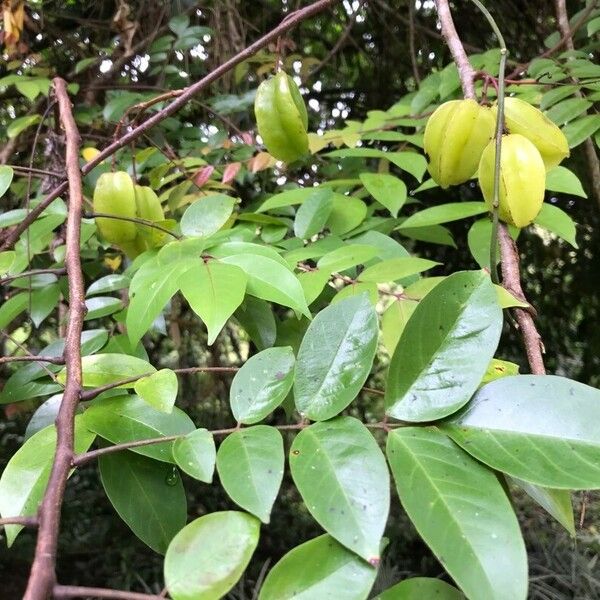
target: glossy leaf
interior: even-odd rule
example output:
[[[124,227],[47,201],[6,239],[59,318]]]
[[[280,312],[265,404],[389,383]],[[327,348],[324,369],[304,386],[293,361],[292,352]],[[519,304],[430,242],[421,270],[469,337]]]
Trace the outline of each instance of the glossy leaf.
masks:
[[[434,428],[404,427],[388,433],[387,454],[401,503],[419,533],[468,598],[475,600],[524,600],[527,595],[527,558],[517,519],[501,485],[493,472],[471,458],[442,433]]]
[[[587,196],[578,177],[571,171],[565,167],[561,166],[557,166],[548,172],[546,176],[546,190],[569,194],[587,198]]]
[[[274,345],[277,335],[277,331],[275,319],[271,306],[266,302],[260,299],[248,295],[242,304],[236,312],[234,316],[259,350],[261,350]]]
[[[284,453],[282,436],[277,429],[263,424],[235,431],[225,438],[218,449],[216,462],[221,484],[232,500],[242,508],[253,514],[265,523],[269,523],[271,510],[280,488],[284,470]]]
[[[563,133],[567,138],[570,148],[576,147],[596,132],[600,127],[600,115],[596,114],[581,117],[571,122],[562,128]]]
[[[438,579],[419,577],[414,577],[403,581],[389,588],[374,598],[376,600],[464,600],[464,595],[454,587],[445,582]]]
[[[237,582],[245,570],[258,543],[259,535],[259,520],[245,513],[233,511],[223,511],[209,514],[192,521],[177,534],[170,544],[165,557],[164,568],[165,582],[172,600],[216,600],[223,597]]]
[[[311,195],[300,206],[296,214],[294,222],[294,232],[297,237],[302,239],[306,239],[310,238],[322,230],[331,213],[333,206],[333,195],[330,189],[328,193]]]
[[[337,415],[356,397],[369,375],[375,354],[378,335],[377,314],[365,294],[345,299],[322,310],[311,323],[303,339],[297,356],[296,373],[294,383],[294,395],[296,406],[301,415],[313,420],[325,420]]]
[[[535,219],[535,224],[555,234],[559,237],[565,240],[575,248],[579,248],[576,241],[576,231],[575,224],[569,215],[558,207],[547,203],[544,203],[540,212]]]
[[[361,200],[352,196],[347,196],[340,194],[334,194],[332,202],[332,208],[325,225],[333,235],[342,235],[351,231],[360,225],[367,215],[367,205]]]
[[[190,237],[207,237],[215,233],[227,222],[233,211],[236,200],[223,194],[215,194],[202,197],[191,205],[188,208],[182,216],[180,226],[183,234]]]
[[[0,165],[0,198],[4,195],[9,188],[12,182],[14,173],[13,169],[9,166],[4,165]]]
[[[29,303],[29,294],[26,292],[21,292],[11,297],[0,305],[0,329],[5,329],[12,321],[12,320],[27,308]]]
[[[404,257],[385,260],[375,264],[367,268],[359,274],[358,281],[381,283],[396,281],[424,271],[432,268],[440,263],[416,257]]]
[[[408,218],[401,224],[400,229],[430,226],[454,221],[486,213],[489,210],[483,202],[459,202],[455,203],[450,203],[432,207],[418,212]]]
[[[383,341],[385,347],[389,355],[392,356],[406,324],[414,312],[418,305],[418,301],[401,298],[391,303],[382,316],[382,325],[381,325]]]
[[[481,388],[466,409],[444,424],[443,429],[468,452],[484,463],[511,476],[542,486],[564,489],[600,489],[600,432],[596,426],[600,417],[600,390],[560,376],[521,375],[502,378]]]
[[[39,431],[28,439],[11,458],[5,468],[0,479],[0,516],[4,518],[16,516],[34,516],[43,497],[51,471],[56,447],[56,428],[52,425]],[[88,450],[95,438],[95,434],[87,430],[82,421],[78,415],[75,419],[75,453],[82,453]],[[19,525],[5,525],[7,543],[9,548],[23,527]]]
[[[379,299],[379,296],[377,284],[373,282],[358,282],[354,283],[351,283],[343,287],[333,298],[330,303],[332,305],[350,297],[360,296],[366,293],[369,300],[373,306],[376,306]]]
[[[168,415],[155,409],[138,397],[121,395],[105,399],[95,400],[85,412],[83,416],[86,427],[107,440],[115,444],[176,435],[184,435],[195,430],[195,426],[189,417],[182,411],[175,407],[172,412]],[[132,451],[162,461],[173,463],[172,449],[173,441],[132,448]]]
[[[326,271],[322,271],[317,269],[311,271],[298,273],[297,277],[303,289],[306,301],[309,306],[319,297],[330,279],[330,274]]]
[[[86,314],[84,320],[88,321],[101,318],[112,314],[122,309],[123,305],[122,301],[118,298],[107,296],[96,296],[86,300],[85,304],[86,308]]]
[[[377,570],[367,564],[355,554],[348,550],[329,535],[325,534],[299,545],[286,554],[275,564],[267,576],[259,594],[258,600],[366,600],[377,575]]]
[[[283,402],[291,388],[293,382],[295,358],[291,346],[265,349],[249,359],[236,374],[230,387],[230,405],[236,421],[246,424],[256,423],[262,420]]]
[[[496,293],[488,275],[481,271],[455,273],[442,281],[419,303],[404,330],[391,360],[386,391],[387,414],[398,419],[417,422],[435,420],[451,414],[463,406],[471,397],[477,388],[496,350],[502,327],[502,312],[496,301]]]
[[[216,458],[216,450],[213,437],[211,433],[205,429],[197,429],[176,440],[173,446],[173,456],[178,467],[193,478],[206,483],[212,483],[213,476]]]
[[[179,474],[174,467],[131,452],[126,451],[107,454],[98,459],[101,481],[107,496],[116,511],[137,537],[155,551],[164,555],[171,540],[185,525],[187,517],[187,505],[185,493]]]
[[[60,289],[58,284],[52,284],[35,290],[31,293],[30,312],[30,317],[37,329],[40,325],[57,306],[60,296]],[[120,301],[117,302],[121,305]]]
[[[150,375],[137,380],[134,385],[134,389],[137,395],[150,405],[162,412],[169,414],[171,413],[178,393],[178,384],[177,375],[170,369],[162,369]]]
[[[129,287],[130,279],[126,275],[120,274],[109,274],[94,281],[87,290],[86,296],[91,296],[115,291]]]
[[[357,265],[366,263],[377,256],[377,248],[368,245],[358,244],[350,244],[336,249],[326,254],[319,259],[317,265],[319,269],[330,273],[343,271]]]
[[[314,424],[300,432],[293,442],[289,457],[293,479],[310,513],[325,530],[342,544],[375,566],[379,563],[380,544],[389,511],[389,475],[385,461],[377,442],[361,422],[351,417],[339,417],[333,420]]]
[[[420,182],[427,169],[427,164],[426,160],[422,155],[415,152],[392,152],[369,148],[350,148],[329,152],[326,156],[335,157],[349,157],[378,158],[388,160],[400,168],[410,173]]]
[[[236,266],[215,261],[201,261],[181,277],[180,284],[182,293],[194,311],[206,325],[208,330],[208,345],[213,344],[217,336],[230,317],[243,301],[246,289],[247,277],[243,270]]]
[[[397,217],[398,213],[406,201],[407,197],[407,191],[406,184],[401,180],[394,176],[389,174],[361,173],[360,176],[361,181],[371,196],[386,208],[393,217]]]

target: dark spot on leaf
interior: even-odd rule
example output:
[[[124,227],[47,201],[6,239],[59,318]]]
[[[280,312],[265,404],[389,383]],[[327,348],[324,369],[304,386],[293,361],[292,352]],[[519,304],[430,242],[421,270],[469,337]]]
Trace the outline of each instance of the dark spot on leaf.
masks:
[[[297,450],[293,450],[292,453],[295,456],[299,455],[301,453]]]

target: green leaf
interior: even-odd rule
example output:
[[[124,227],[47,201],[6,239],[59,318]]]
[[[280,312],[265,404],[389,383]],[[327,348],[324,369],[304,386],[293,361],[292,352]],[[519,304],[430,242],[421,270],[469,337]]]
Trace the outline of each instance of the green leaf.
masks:
[[[193,310],[202,320],[206,324],[208,331],[208,344],[212,345],[227,321],[243,301],[246,289],[247,277],[243,270],[237,266],[223,263],[215,260],[205,262],[201,261],[183,275],[180,280],[181,291]]]
[[[309,306],[318,298],[327,284],[330,278],[329,272],[317,270],[299,273],[297,277],[303,289],[306,301]]]
[[[514,363],[497,359],[492,359],[481,381],[481,386],[500,378],[513,375],[517,375],[519,372],[519,366]]]
[[[318,268],[329,273],[344,271],[354,266],[366,263],[377,256],[377,248],[368,245],[358,244],[348,244],[325,254],[318,260],[317,264]]]
[[[298,311],[310,318],[310,314],[301,285],[295,275],[276,261],[261,255],[253,254],[238,254],[221,259],[225,263],[236,265],[242,269],[248,277],[247,284],[247,293],[262,299],[275,302]]]
[[[37,114],[35,115],[30,115],[18,118],[12,121],[8,126],[6,131],[9,139],[13,139],[26,129],[34,125],[38,124],[41,120],[41,115]]]
[[[128,335],[132,346],[136,345],[149,328],[171,298],[178,291],[181,276],[188,270],[197,264],[198,259],[189,258],[161,265],[156,257],[147,262],[137,271],[132,280],[129,291],[130,299],[126,321]]]
[[[499,305],[502,309],[512,308],[514,307],[529,308],[529,304],[517,298],[512,294],[507,289],[500,285],[494,285],[496,293],[497,301]]]
[[[212,483],[216,457],[216,451],[213,437],[211,433],[205,429],[197,429],[176,440],[173,446],[173,456],[178,467],[193,478],[206,483]]]
[[[107,293],[127,288],[130,283],[130,279],[126,275],[120,274],[109,274],[109,275],[99,278],[90,285],[86,293],[86,296],[91,296],[93,295]]]
[[[432,268],[440,263],[416,257],[404,257],[385,260],[367,268],[359,274],[358,281],[381,283],[396,281]]]
[[[517,519],[501,485],[493,472],[471,458],[435,428],[402,427],[388,434],[387,453],[401,503],[419,533],[444,567],[468,597],[490,600],[525,600],[527,593],[527,558]]]
[[[543,508],[562,525],[574,539],[576,534],[571,494],[569,490],[565,490],[546,488],[515,478],[507,478],[523,490],[539,505]]]
[[[468,452],[487,465],[515,477],[541,486],[562,489],[600,489],[600,432],[597,427],[600,417],[600,391],[596,389],[569,379],[556,376],[519,375],[500,379],[481,388],[466,409],[443,425],[443,429]]]
[[[306,239],[310,238],[322,230],[330,215],[333,207],[333,192],[330,190],[323,189],[323,193],[311,195],[302,203],[296,214],[294,222],[294,232],[297,238]]]
[[[417,422],[435,420],[453,413],[464,405],[476,390],[496,350],[502,327],[502,312],[496,301],[496,292],[488,275],[481,271],[457,272],[443,280],[420,302],[406,326],[391,360],[386,391],[387,414],[398,419]]]
[[[150,375],[143,377],[135,382],[134,389],[137,395],[150,405],[162,412],[170,414],[175,403],[178,391],[178,382],[176,373],[170,369],[162,369]]]
[[[0,198],[4,195],[9,188],[13,180],[14,172],[12,168],[8,166],[4,165],[0,165]]]
[[[87,311],[84,320],[88,321],[101,318],[117,312],[123,308],[123,304],[120,299],[108,296],[96,296],[86,300],[85,305]]]
[[[406,228],[412,228],[430,226],[454,221],[482,214],[487,213],[488,209],[483,202],[458,202],[456,203],[450,203],[432,207],[418,212],[407,218],[399,227],[400,231]]]
[[[387,519],[390,501],[389,475],[382,452],[374,438],[361,422],[351,417],[339,417],[332,420],[314,424],[300,432],[293,441],[289,457],[292,476],[308,510],[319,524],[338,541],[376,567],[380,559],[380,544]]]
[[[28,439],[10,459],[0,478],[0,516],[4,518],[19,516],[34,516],[43,497],[53,464],[56,446],[56,428],[52,425],[39,431]],[[95,439],[95,434],[86,429],[80,416],[75,416],[75,453],[82,453],[87,451]],[[5,525],[5,531],[8,547],[12,545],[19,532],[24,528],[20,525]]]
[[[538,215],[535,219],[535,224],[553,233],[566,241],[575,248],[579,248],[576,241],[576,229],[575,224],[569,215],[558,207],[544,202]]]
[[[187,505],[185,493],[179,474],[174,467],[128,451],[110,453],[99,457],[99,467],[102,484],[108,498],[118,514],[138,538],[159,554],[164,554],[171,540],[185,525],[187,517]]]
[[[439,225],[432,225],[424,227],[395,228],[400,230],[401,235],[417,241],[422,241],[435,244],[449,246],[453,248],[458,248],[451,233],[446,227]]]
[[[154,373],[156,370],[151,364],[146,361],[133,356],[122,354],[111,354],[110,353],[83,357],[81,362],[82,368],[82,385],[85,387],[98,387],[130,378]],[[58,383],[66,383],[66,368],[60,371],[57,377]],[[133,388],[136,382],[130,382],[122,384],[121,388]]]
[[[332,208],[325,225],[333,235],[342,235],[351,231],[360,225],[367,215],[367,205],[361,200],[352,196],[347,196],[340,194],[334,194],[332,202]]]
[[[112,443],[117,444],[169,436],[179,436],[184,435],[196,429],[190,418],[178,408],[174,406],[172,413],[168,415],[153,408],[136,396],[122,395],[108,398],[95,400],[85,412],[83,416],[86,427]],[[173,440],[131,449],[132,451],[160,461],[174,463],[172,454]]]
[[[230,401],[231,409],[236,421],[246,424],[253,424],[262,420],[283,402],[290,390],[293,382],[295,359],[292,348],[288,346],[265,349],[249,359],[236,374],[230,387]]]
[[[600,127],[600,115],[595,114],[579,118],[571,122],[562,128],[563,133],[567,138],[570,149],[580,144],[595,133]]]
[[[552,191],[574,195],[587,198],[587,196],[578,177],[570,170],[562,166],[557,166],[548,172],[546,176],[546,189]]]
[[[297,546],[281,558],[269,572],[260,591],[258,600],[313,600],[317,599],[354,600],[366,600],[377,575],[377,570],[367,564],[352,552],[348,550],[329,535],[325,534]]]
[[[303,417],[318,421],[328,419],[336,415],[349,405],[359,392],[369,375],[377,347],[378,329],[377,315],[367,296],[363,295],[345,299],[322,310],[311,323],[303,339],[297,356],[296,373],[294,383],[294,395],[296,407]]]
[[[331,195],[331,189],[323,188],[323,186],[318,187],[302,188],[288,190],[272,196],[262,203],[256,212],[261,213],[274,209],[300,204],[314,197],[318,198],[321,200]]]
[[[593,104],[583,98],[576,97],[562,101],[556,104],[546,112],[546,116],[556,124],[561,126],[577,117],[588,110]]]
[[[241,306],[239,307],[234,316],[259,350],[261,350],[274,345],[277,335],[277,327],[271,306],[267,302],[251,296],[247,296]]]
[[[480,268],[490,270],[490,256],[491,242],[492,222],[488,219],[481,219],[473,223],[468,232],[468,244],[471,254]],[[500,252],[499,245],[497,242],[497,250],[496,254],[497,260],[497,264],[500,260]]]
[[[5,329],[13,320],[15,318],[29,306],[29,293],[25,292],[22,292],[11,297],[0,305],[0,329]]]
[[[329,304],[334,304],[348,298],[362,295],[366,293],[372,305],[376,306],[379,299],[379,294],[377,284],[370,282],[358,282],[354,283],[351,283],[342,288],[334,297]]]
[[[253,514],[265,523],[269,523],[271,511],[282,482],[285,461],[282,436],[276,428],[264,425],[258,425],[236,431],[225,438],[218,449],[216,463],[221,484],[232,500],[242,508]]]
[[[407,197],[407,190],[406,185],[403,181],[392,175],[386,174],[361,173],[360,176],[361,181],[371,196],[386,208],[393,217],[397,217],[398,213],[406,201]]]
[[[382,319],[382,335],[384,345],[389,355],[392,356],[407,322],[410,318],[418,305],[418,301],[400,298],[391,303],[384,313]]]
[[[13,251],[5,251],[0,253],[0,276],[4,276],[9,272],[15,258],[17,254]]]
[[[173,600],[216,600],[223,597],[237,582],[245,570],[258,543],[260,526],[257,519],[245,513],[233,511],[223,511],[209,514],[192,521],[177,534],[170,544],[165,557],[164,574],[167,588]]]
[[[219,231],[231,216],[236,200],[223,194],[213,194],[215,195],[204,196],[189,206],[181,218],[180,227],[183,234],[190,237],[207,237]]]
[[[245,255],[250,254],[263,256],[277,262],[291,272],[293,271],[288,262],[272,247],[259,244],[239,241],[232,241],[218,244],[214,246],[209,246],[209,254],[214,257],[219,258],[225,258],[241,254]]]
[[[578,88],[574,85],[563,85],[550,89],[543,94],[540,104],[540,110],[546,110],[558,102],[574,94]]]
[[[61,291],[58,284],[52,284],[35,290],[31,293],[30,314],[31,319],[35,326],[37,328],[56,307],[60,297]]]
[[[344,158],[350,157],[371,158],[376,158],[388,160],[400,168],[408,172],[412,175],[420,182],[427,169],[427,162],[423,155],[413,152],[388,152],[371,148],[346,148],[348,149],[337,150],[327,153],[326,156]]]
[[[414,577],[403,581],[389,588],[374,598],[374,600],[423,600],[427,599],[432,600],[464,600],[464,595],[454,587],[445,582],[438,579],[421,577]]]

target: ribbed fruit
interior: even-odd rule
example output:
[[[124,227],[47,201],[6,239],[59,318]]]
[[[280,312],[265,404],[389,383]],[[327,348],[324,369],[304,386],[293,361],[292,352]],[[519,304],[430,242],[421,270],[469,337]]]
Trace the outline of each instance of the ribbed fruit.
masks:
[[[541,210],[544,198],[546,170],[541,156],[534,144],[525,137],[519,134],[503,135],[500,159],[499,216],[502,221],[520,228],[527,226],[532,222]],[[493,200],[495,149],[495,141],[491,141],[483,152],[479,166],[479,183],[486,203],[492,211]]]
[[[120,171],[113,173],[105,173],[99,176],[94,192],[93,201],[94,212],[126,217],[137,217],[134,183],[128,173]],[[122,220],[97,217],[95,222],[103,238],[110,243],[119,245],[125,242],[131,242],[136,238],[137,232],[135,223]]]
[[[164,222],[164,212],[161,204],[156,194],[150,187],[135,185],[135,193],[137,209],[137,217],[153,223],[160,223]],[[142,239],[147,249],[152,248],[163,244],[167,235],[159,230],[139,223],[138,228],[138,237]]]
[[[269,153],[276,158],[285,162],[293,162],[308,153],[308,137],[307,133],[308,119],[306,108],[296,83],[285,72],[280,72],[276,75],[263,83],[258,88],[254,105],[258,131]]]
[[[524,136],[534,144],[540,153],[545,164],[547,170],[556,166],[565,158],[569,156],[570,152],[567,139],[558,126],[545,116],[542,112],[532,105],[520,99],[508,96],[505,100],[505,122],[508,132]],[[493,107],[494,117],[498,108]]]
[[[490,109],[479,105],[474,99],[448,101],[436,109],[427,122],[424,135],[424,148],[429,158],[428,170],[435,182],[444,188],[466,182],[475,174],[483,151],[490,139],[494,136],[495,126],[495,118]]]

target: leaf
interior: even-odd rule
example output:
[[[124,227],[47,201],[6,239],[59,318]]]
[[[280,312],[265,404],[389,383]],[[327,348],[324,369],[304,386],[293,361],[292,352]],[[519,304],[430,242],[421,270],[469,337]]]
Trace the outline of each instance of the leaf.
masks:
[[[361,173],[360,178],[363,184],[371,196],[386,208],[393,217],[397,217],[398,213],[406,201],[407,197],[407,189],[405,183],[393,175],[385,174]]]
[[[519,374],[519,366],[514,363],[497,359],[492,359],[481,381],[481,385],[483,385],[500,378],[508,376]]]
[[[360,225],[367,215],[367,205],[361,200],[352,196],[347,196],[340,194],[334,194],[332,202],[332,208],[325,225],[333,235],[342,235],[354,229]]]
[[[330,278],[328,272],[316,269],[311,271],[298,273],[297,277],[303,289],[306,301],[309,306],[318,298],[327,284]]]
[[[529,308],[529,304],[519,299],[510,292],[505,288],[500,285],[495,284],[494,287],[496,291],[497,301],[501,308],[504,309],[516,307]]]
[[[366,263],[377,256],[377,248],[368,245],[358,244],[349,244],[336,249],[322,256],[317,263],[318,268],[329,273],[344,271],[354,266]]]
[[[577,117],[588,110],[593,104],[583,98],[575,97],[560,102],[556,104],[546,112],[546,116],[556,124],[561,126]]]
[[[491,242],[492,222],[488,219],[483,219],[474,222],[471,226],[468,233],[468,244],[471,254],[480,268],[490,270],[490,256]],[[499,243],[497,243],[496,262],[499,263],[500,259],[500,252]]]
[[[265,349],[249,359],[236,374],[232,382],[230,390],[230,403],[232,412],[237,422],[248,424],[254,424],[265,418],[283,402],[291,389],[294,377],[295,358],[291,346]]]
[[[164,554],[171,540],[185,525],[187,517],[187,505],[185,493],[180,477],[174,467],[128,451],[111,453],[99,457],[99,470],[103,487],[108,498],[118,514],[138,538],[159,554]]]
[[[173,446],[173,456],[177,466],[190,476],[200,481],[207,483],[212,483],[216,457],[216,451],[213,437],[211,433],[205,429],[197,429],[176,440]]]
[[[229,435],[225,438],[218,449],[216,463],[221,484],[232,500],[242,508],[253,514],[265,523],[269,523],[271,511],[282,482],[285,461],[282,436],[276,428],[264,425],[258,425],[248,428],[244,428]]]
[[[318,523],[339,542],[374,566],[378,565],[380,558],[380,544],[387,519],[390,501],[389,475],[384,458],[376,441],[361,422],[351,417],[339,417],[332,420],[314,424],[302,430],[295,438],[290,451],[289,460],[293,479],[309,511]]]
[[[247,276],[241,268],[214,260],[199,262],[182,276],[180,281],[181,291],[193,310],[202,320],[206,324],[208,331],[208,344],[212,345],[223,327],[231,316],[243,301],[247,283]]]
[[[153,408],[137,396],[122,395],[93,401],[83,416],[85,426],[105,439],[115,444],[169,436],[179,436],[184,435],[196,429],[193,423],[186,413],[174,406],[172,413],[168,415]],[[173,441],[132,448],[132,451],[160,461],[175,463],[172,453]]]
[[[170,414],[175,403],[178,391],[178,382],[176,373],[170,369],[162,369],[136,381],[134,387],[135,393],[151,406],[164,413]]]
[[[296,214],[294,222],[294,232],[297,238],[307,239],[318,233],[322,230],[330,215],[333,207],[333,194],[331,190],[324,189],[322,194],[314,194],[307,198],[300,206]]]
[[[265,256],[254,254],[237,254],[221,259],[225,263],[236,265],[242,269],[248,277],[247,284],[247,293],[262,299],[272,301],[300,312],[310,318],[310,314],[301,285],[296,276],[278,262]]]
[[[488,209],[484,202],[458,202],[456,203],[450,203],[432,207],[418,212],[409,217],[403,221],[399,228],[401,230],[408,228],[425,227],[454,221],[482,214],[487,213]]]
[[[418,305],[418,302],[410,299],[399,298],[390,304],[382,316],[382,335],[384,345],[389,355],[392,356],[402,333],[409,319]]]
[[[403,581],[389,588],[374,598],[374,600],[423,600],[427,599],[444,600],[464,600],[464,595],[454,587],[445,582],[438,579],[422,577],[414,577]]]
[[[34,125],[38,124],[41,120],[41,115],[38,114],[34,115],[30,115],[21,117],[14,120],[9,124],[6,130],[7,135],[9,139],[13,139],[26,129]]]
[[[432,268],[440,263],[416,257],[403,257],[390,259],[380,262],[367,268],[359,274],[358,281],[381,283],[396,281]]]
[[[242,304],[236,312],[234,316],[259,350],[273,346],[276,340],[277,330],[275,319],[271,307],[267,302],[251,296],[247,296]]]
[[[27,308],[29,303],[29,293],[25,292],[21,292],[11,297],[0,305],[0,329],[2,330],[6,328],[13,320],[17,316]]]
[[[9,272],[15,258],[17,254],[13,251],[5,251],[0,253],[0,274],[1,276],[5,275]]]
[[[566,137],[569,143],[569,147],[572,148],[580,144],[595,133],[600,127],[600,115],[596,114],[579,118],[571,122],[562,128],[562,132]]]
[[[294,395],[296,407],[303,417],[318,421],[328,419],[340,413],[356,397],[369,375],[376,351],[378,334],[377,316],[375,310],[365,294],[345,299],[322,310],[311,323],[303,339],[297,356],[296,373],[294,383]]]
[[[181,232],[185,235],[191,237],[207,237],[217,232],[225,224],[232,214],[236,200],[223,194],[215,194],[213,195],[204,196],[199,200],[190,205],[183,215],[180,222]]]
[[[329,535],[325,534],[297,546],[281,558],[269,572],[259,593],[258,600],[366,600],[377,575],[377,570],[367,564],[352,552],[348,550]]]
[[[527,556],[516,517],[501,485],[493,472],[471,458],[434,427],[403,427],[388,433],[387,454],[401,503],[419,533],[444,567],[468,597],[488,600],[525,599],[527,595]]]
[[[476,390],[496,350],[502,327],[502,312],[496,301],[496,293],[488,275],[481,271],[466,271],[452,274],[441,282],[419,303],[404,330],[391,360],[386,390],[386,414],[398,419],[418,422],[435,420],[453,413],[465,404]]]
[[[39,431],[28,439],[9,460],[0,478],[0,516],[4,518],[19,516],[34,516],[43,497],[53,463],[56,446],[56,428],[52,425]],[[95,439],[95,435],[86,429],[80,416],[75,416],[75,454],[82,453],[87,451]],[[24,528],[20,525],[5,525],[5,531],[8,547],[12,545],[19,532]]]
[[[30,316],[37,329],[41,324],[56,307],[60,297],[61,292],[58,284],[52,284],[36,290],[31,293]]]
[[[243,574],[258,543],[260,526],[257,519],[245,513],[232,511],[210,513],[192,521],[177,534],[170,544],[165,557],[164,572],[166,586],[173,600],[208,600],[222,598],[236,583]]]
[[[108,353],[83,357],[81,362],[82,370],[82,385],[85,387],[97,387],[109,384],[130,378],[154,373],[156,370],[151,364],[146,361],[133,356],[122,354],[112,354]],[[57,375],[57,380],[63,384],[66,382],[66,367]],[[121,388],[133,388],[136,382],[130,382],[122,384]]]
[[[9,188],[13,180],[14,172],[12,168],[8,166],[4,165],[0,165],[0,198],[4,195]]]
[[[400,229],[400,233],[404,236],[417,241],[424,241],[430,243],[449,246],[453,248],[458,248],[451,233],[446,227],[439,225],[432,225],[424,227],[395,228]]]
[[[351,148],[349,149],[338,150],[325,154],[329,157],[338,157],[345,158],[349,157],[376,158],[384,159],[388,160],[400,168],[406,171],[412,175],[420,182],[427,169],[427,161],[422,155],[415,152],[388,152],[371,148]]]
[[[117,312],[123,308],[123,303],[119,298],[99,296],[96,296],[85,300],[86,312],[87,310],[84,320],[88,321],[101,318]]]
[[[557,166],[548,172],[546,176],[546,190],[569,194],[587,198],[587,196],[578,177],[570,170],[562,166]]]
[[[562,489],[600,489],[600,433],[596,425],[600,416],[600,390],[566,378],[555,376],[520,375],[500,379],[481,388],[466,409],[443,425],[443,429],[468,452],[487,465],[515,477],[541,486]]]
[[[366,293],[372,305],[376,306],[379,299],[379,294],[377,284],[370,282],[357,282],[355,283],[351,283],[342,288],[334,297],[329,304],[335,304],[349,297],[359,296]]]
[[[272,247],[259,244],[240,241],[232,241],[218,244],[214,246],[210,246],[209,252],[211,256],[219,258],[227,258],[235,255],[244,254],[242,255],[250,254],[259,255],[268,258],[277,262],[291,272],[293,271],[288,262]]]
[[[331,195],[331,189],[324,188],[321,186],[318,187],[300,188],[288,190],[272,196],[262,203],[256,212],[261,213],[278,208],[281,208],[302,203],[313,197],[318,197],[321,201]]]
[[[98,294],[107,293],[127,288],[130,283],[130,279],[126,275],[120,274],[109,274],[94,281],[89,287],[86,293],[86,296],[90,296]]]
[[[550,488],[546,488],[514,478],[507,478],[512,482],[526,492],[537,504],[543,508],[562,525],[574,539],[576,534],[571,496],[570,491]]]
[[[544,202],[538,215],[535,219],[535,224],[553,233],[566,241],[575,248],[579,248],[576,241],[576,229],[575,224],[569,215],[558,207]]]

